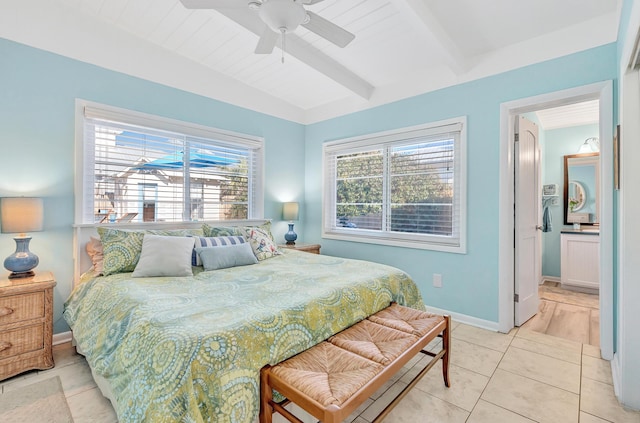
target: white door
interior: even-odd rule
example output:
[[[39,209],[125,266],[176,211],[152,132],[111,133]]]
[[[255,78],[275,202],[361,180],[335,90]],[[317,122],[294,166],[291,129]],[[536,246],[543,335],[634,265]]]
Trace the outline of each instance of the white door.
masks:
[[[541,278],[541,200],[540,173],[540,155],[538,143],[538,128],[534,123],[521,116],[517,116],[515,127],[515,191],[514,195],[515,201],[515,290],[515,325],[520,326],[537,313],[539,304],[538,291],[538,285]]]

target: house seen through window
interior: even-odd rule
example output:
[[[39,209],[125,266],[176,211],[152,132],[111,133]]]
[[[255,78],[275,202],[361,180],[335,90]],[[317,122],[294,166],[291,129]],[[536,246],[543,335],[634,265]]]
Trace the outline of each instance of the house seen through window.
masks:
[[[231,135],[222,132],[219,138],[213,129],[211,138],[180,132],[143,126],[101,117],[99,111],[84,117],[84,176],[83,223],[102,222],[142,222],[246,219],[256,216],[255,199],[257,192],[261,187],[257,171],[262,161],[261,142],[248,142],[240,136],[236,143]]]

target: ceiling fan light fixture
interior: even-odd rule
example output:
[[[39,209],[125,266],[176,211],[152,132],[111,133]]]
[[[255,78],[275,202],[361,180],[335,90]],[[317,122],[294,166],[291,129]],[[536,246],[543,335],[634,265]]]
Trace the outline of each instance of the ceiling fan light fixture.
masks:
[[[276,32],[281,32],[282,27],[288,32],[294,31],[298,26],[304,22],[307,17],[307,13],[302,4],[291,0],[269,0],[263,2],[259,9],[259,16],[267,26]]]
[[[249,9],[252,10],[257,11],[261,8],[262,4],[261,2],[257,1],[250,1],[248,4]]]

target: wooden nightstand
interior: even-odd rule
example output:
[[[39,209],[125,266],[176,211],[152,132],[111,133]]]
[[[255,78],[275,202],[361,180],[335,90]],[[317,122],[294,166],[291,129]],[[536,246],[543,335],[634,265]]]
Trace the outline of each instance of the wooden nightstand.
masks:
[[[282,245],[278,246],[281,248],[296,249],[295,250],[307,252],[316,254],[320,254],[320,250],[321,246],[318,244],[296,244],[292,245]]]
[[[52,272],[36,272],[36,276],[20,279],[0,279],[0,381],[28,370],[37,369],[47,369],[54,366],[52,351],[53,307],[53,288],[56,284]]]

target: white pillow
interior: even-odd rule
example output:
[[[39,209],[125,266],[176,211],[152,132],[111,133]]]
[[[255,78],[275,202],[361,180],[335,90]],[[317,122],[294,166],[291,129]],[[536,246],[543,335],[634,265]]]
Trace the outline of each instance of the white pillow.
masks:
[[[239,244],[222,246],[196,247],[195,250],[200,257],[205,270],[215,270],[239,266],[249,265],[259,263],[253,252],[251,246],[247,243],[241,243]]]
[[[141,255],[132,275],[132,277],[175,276],[192,276],[191,260],[191,256],[194,245],[194,237],[164,236],[145,234],[143,239]]]

